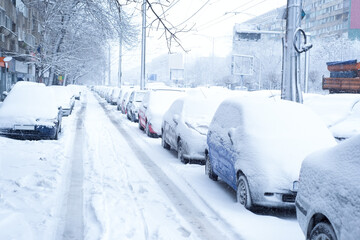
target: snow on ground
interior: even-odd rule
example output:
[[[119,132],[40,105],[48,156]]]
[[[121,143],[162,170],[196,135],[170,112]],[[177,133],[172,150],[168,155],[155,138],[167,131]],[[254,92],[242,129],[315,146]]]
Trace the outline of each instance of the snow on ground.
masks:
[[[57,223],[59,219],[59,210],[61,206],[66,184],[65,181],[68,170],[70,157],[69,154],[73,137],[73,133],[75,128],[74,123],[76,112],[73,115],[63,119],[63,125],[61,137],[58,141],[49,140],[35,141],[30,141],[16,140],[0,137],[0,239],[54,239],[57,229]]]
[[[85,239],[199,239],[191,233],[191,227],[177,212],[164,194],[159,188],[153,178],[150,177],[146,170],[136,158],[125,140],[111,123],[94,97],[90,94],[85,126],[87,130],[87,156],[84,164],[85,172],[84,192],[85,210]]]

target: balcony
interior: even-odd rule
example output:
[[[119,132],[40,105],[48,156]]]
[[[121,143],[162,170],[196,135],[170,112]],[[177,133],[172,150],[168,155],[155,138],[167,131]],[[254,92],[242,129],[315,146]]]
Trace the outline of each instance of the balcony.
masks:
[[[0,33],[5,35],[6,36],[11,36],[9,37],[14,38],[16,35],[16,33],[11,30],[11,21],[9,17],[5,16],[6,17],[0,18]]]
[[[35,37],[31,34],[29,34],[23,31],[19,31],[18,40],[19,46],[24,49],[34,48],[35,44]]]

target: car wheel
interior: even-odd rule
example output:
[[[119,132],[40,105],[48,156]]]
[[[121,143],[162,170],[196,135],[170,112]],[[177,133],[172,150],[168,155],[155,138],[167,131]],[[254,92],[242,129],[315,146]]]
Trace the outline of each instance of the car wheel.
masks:
[[[252,205],[252,203],[249,186],[247,179],[244,175],[240,175],[239,180],[238,178],[237,190],[236,195],[237,193],[237,201],[247,209],[251,209]]]
[[[164,136],[164,132],[162,132],[161,143],[164,149],[170,150],[170,145],[165,141]]]
[[[139,129],[143,131],[144,129],[141,124],[139,119],[139,123],[138,121],[139,125],[138,123]]]
[[[178,158],[181,162],[185,164],[189,163],[189,160],[184,157],[184,151],[183,146],[181,138],[178,142],[178,148],[177,152],[178,154]]]
[[[210,161],[209,156],[210,155],[206,154],[205,159],[205,174],[209,176],[209,178],[215,181],[219,180],[218,179],[218,177],[213,171],[213,169]]]
[[[310,234],[310,240],[337,240],[334,230],[330,224],[325,222],[321,222],[317,224],[316,224],[314,228],[312,230]]]

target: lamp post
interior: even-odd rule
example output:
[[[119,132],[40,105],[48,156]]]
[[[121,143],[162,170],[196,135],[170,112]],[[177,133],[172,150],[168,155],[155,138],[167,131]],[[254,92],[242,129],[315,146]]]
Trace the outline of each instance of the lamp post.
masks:
[[[145,89],[145,63],[146,45],[146,0],[143,0],[142,7],[142,36],[141,55],[141,68],[140,85],[140,89],[143,90]]]

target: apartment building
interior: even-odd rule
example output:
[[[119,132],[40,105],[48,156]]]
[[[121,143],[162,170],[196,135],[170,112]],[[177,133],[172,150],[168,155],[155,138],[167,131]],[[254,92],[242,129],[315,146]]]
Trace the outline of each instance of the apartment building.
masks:
[[[8,91],[14,83],[20,80],[35,81],[35,66],[33,57],[40,42],[41,31],[39,23],[39,13],[36,9],[28,7],[23,0],[1,0],[0,3],[0,94],[4,91]]]
[[[343,37],[351,39],[360,39],[360,0],[303,0],[302,4],[305,15],[302,20],[302,28],[313,37]],[[238,31],[237,29],[244,29],[244,27],[248,27],[259,30],[278,31],[285,31],[286,23],[284,19],[286,6],[276,9],[240,24],[236,24],[234,28],[234,38]]]

